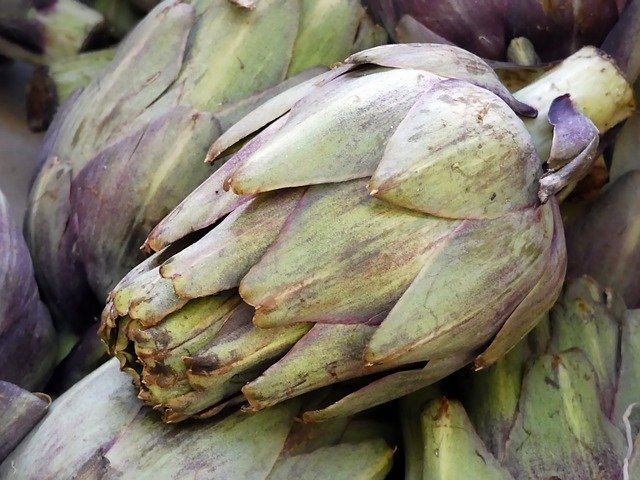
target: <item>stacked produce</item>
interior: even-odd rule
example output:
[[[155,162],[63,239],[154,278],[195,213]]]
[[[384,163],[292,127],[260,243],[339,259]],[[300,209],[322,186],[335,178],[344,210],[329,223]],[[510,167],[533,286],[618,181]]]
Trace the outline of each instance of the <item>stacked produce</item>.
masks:
[[[30,83],[31,106],[44,127],[59,101],[64,101],[47,133],[30,194],[25,232],[31,256],[0,195],[0,479],[66,478],[363,479],[442,479],[640,479],[640,309],[640,169],[637,108],[633,86],[640,72],[640,0],[433,2],[370,0],[56,0],[10,0],[0,15],[0,54],[44,65]],[[382,22],[394,41],[435,42],[385,45],[386,33],[374,20]]]
[[[408,397],[401,402],[406,444],[412,446],[407,455],[406,478],[431,480],[473,478],[478,480],[562,478],[580,480],[638,478],[638,446],[640,442],[640,415],[637,410],[640,391],[640,310],[627,310],[621,298],[608,289],[604,289],[588,276],[567,283],[561,298],[545,321],[521,344],[497,364],[483,372],[463,375],[457,379],[462,402],[436,396],[438,392],[422,392]]]

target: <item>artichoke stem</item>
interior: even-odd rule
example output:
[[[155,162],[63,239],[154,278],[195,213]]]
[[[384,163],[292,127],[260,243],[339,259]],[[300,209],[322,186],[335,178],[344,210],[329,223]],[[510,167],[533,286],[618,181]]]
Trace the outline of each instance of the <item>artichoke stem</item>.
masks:
[[[585,47],[564,61],[549,72],[514,94],[518,100],[538,109],[538,116],[534,118],[524,118],[523,120],[533,138],[538,155],[542,161],[546,162],[550,154],[553,135],[553,129],[548,116],[550,107],[554,99],[568,93],[576,108],[593,122],[601,134],[629,116],[635,108],[635,101],[632,88],[622,72],[611,57],[594,47]]]

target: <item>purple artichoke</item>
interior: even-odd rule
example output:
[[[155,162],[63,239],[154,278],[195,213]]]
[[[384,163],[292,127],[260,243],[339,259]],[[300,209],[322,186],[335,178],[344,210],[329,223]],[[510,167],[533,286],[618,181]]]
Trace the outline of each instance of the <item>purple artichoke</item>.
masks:
[[[56,337],[48,311],[40,300],[30,256],[26,244],[18,227],[10,213],[7,200],[0,191],[0,380],[8,381],[28,390],[42,389],[53,368],[56,357]]]
[[[393,38],[403,42],[427,42],[452,43],[491,60],[505,60],[511,39],[524,36],[531,41],[543,62],[557,60],[567,56],[585,45],[600,45],[616,22],[626,4],[626,0],[577,0],[558,2],[543,2],[535,0],[433,0],[428,2],[419,0],[368,0],[368,7],[383,23]]]

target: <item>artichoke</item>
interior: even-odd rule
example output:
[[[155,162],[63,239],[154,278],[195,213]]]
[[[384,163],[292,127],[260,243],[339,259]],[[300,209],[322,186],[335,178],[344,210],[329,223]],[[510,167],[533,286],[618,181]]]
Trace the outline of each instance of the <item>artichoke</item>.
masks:
[[[354,55],[343,65],[273,98],[234,125],[210,147],[210,160],[259,131],[152,231],[145,245],[158,252],[127,274],[110,295],[102,317],[101,334],[139,389],[139,397],[160,411],[167,422],[213,415],[229,404],[248,401],[252,410],[259,410],[326,385],[363,377],[345,397],[303,416],[310,421],[351,414],[424,387],[474,360],[478,368],[492,363],[518,342],[551,306],[560,291],[565,271],[564,237],[554,194],[595,158],[599,134],[630,114],[634,104],[630,87],[613,64],[594,49],[583,50],[513,98],[482,59],[453,46],[413,44],[378,47]],[[516,113],[536,114],[527,102],[534,104],[540,115],[523,123]],[[542,177],[542,158],[548,158],[549,173]],[[578,113],[566,92],[592,120]]]
[[[529,40],[543,61],[560,60],[587,45],[601,45],[609,31],[623,13],[626,0],[577,0],[557,2],[542,2],[538,0],[491,0],[487,1],[469,0],[433,0],[429,2],[410,0],[366,0],[372,11],[383,23],[393,38],[403,42],[430,42],[454,44],[486,58],[494,60],[506,60],[509,56],[512,41],[523,37]]]
[[[13,58],[38,64],[47,62],[53,59],[69,56],[77,53],[99,39],[104,33],[105,20],[102,14],[77,0],[46,0],[42,1],[22,0],[4,0],[0,15],[0,54]]]
[[[0,191],[0,379],[14,384],[28,390],[36,390],[44,387],[53,369],[56,360],[57,350],[56,336],[50,316],[45,306],[40,300],[29,253],[19,228],[11,214],[8,203],[4,195]]]
[[[365,418],[335,421],[320,425],[305,425],[295,420],[303,401],[295,400],[256,414],[238,412],[219,421],[176,426],[161,424],[150,409],[142,407],[128,387],[126,377],[118,372],[117,364],[114,360],[103,365],[54,402],[47,415],[0,466],[0,478],[26,480],[83,478],[102,479],[204,478],[214,480],[272,480],[298,478],[325,480],[382,480],[391,467],[393,451],[386,441],[388,427],[381,422]],[[317,400],[308,398],[307,403]]]
[[[153,9],[119,46],[114,59],[97,79],[67,101],[48,131],[41,157],[42,166],[30,194],[30,207],[26,222],[27,239],[34,258],[38,283],[60,329],[80,334],[99,313],[108,292],[124,274],[144,258],[139,249],[149,230],[213,171],[201,162],[210,144],[238,118],[276,92],[318,74],[318,69],[302,73],[310,67],[331,64],[362,48],[383,42],[385,35],[381,28],[374,26],[357,0],[263,0],[247,7],[229,0],[167,0]]]
[[[48,127],[59,104],[65,101],[75,91],[87,85],[96,78],[113,58],[115,54],[115,48],[105,49],[81,53],[60,59],[52,60],[49,65],[36,68],[27,86],[27,117],[30,129],[36,132],[43,131]]]
[[[407,459],[407,479],[506,479],[533,480],[557,478],[578,480],[638,478],[637,453],[630,450],[640,439],[640,416],[634,406],[640,399],[640,310],[627,310],[621,298],[588,277],[567,282],[559,302],[531,336],[495,365],[483,372],[461,375],[458,379],[463,402],[441,398],[425,401],[429,395],[419,394],[402,399],[403,425],[414,427],[405,430],[405,442],[412,442],[413,448]]]
[[[11,383],[0,381],[0,421],[2,425],[0,432],[0,462],[2,462],[6,457],[19,443],[45,414],[51,401],[48,396],[41,394],[33,394]]]
[[[621,294],[629,308],[640,308],[640,218],[637,213],[640,209],[640,170],[634,170],[624,174],[607,187],[603,193],[586,207],[582,214],[568,223],[566,232],[567,246],[569,252],[567,277],[577,277],[587,274]]]

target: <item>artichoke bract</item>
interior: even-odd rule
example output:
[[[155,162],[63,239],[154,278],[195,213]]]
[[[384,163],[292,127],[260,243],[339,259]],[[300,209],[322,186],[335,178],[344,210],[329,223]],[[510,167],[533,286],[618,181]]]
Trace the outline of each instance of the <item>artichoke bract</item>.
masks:
[[[53,369],[57,354],[56,336],[49,313],[40,299],[36,283],[29,251],[19,228],[11,214],[6,197],[0,191],[0,380],[10,382],[28,390],[36,390],[44,387]]]
[[[636,407],[640,399],[640,310],[628,310],[620,297],[588,277],[568,281],[560,299],[549,315],[529,337],[497,364],[483,372],[461,375],[458,379],[463,402],[442,398],[429,399],[429,395],[415,394],[401,401],[403,424],[414,428],[405,429],[405,441],[414,444],[412,455],[407,457],[407,478],[428,480],[473,478],[479,480],[514,479],[569,478],[577,480],[637,478],[637,453],[631,448],[640,441],[640,415]]]
[[[572,278],[587,274],[621,294],[629,308],[640,308],[640,219],[638,215],[640,208],[640,170],[633,170],[624,174],[611,183],[603,193],[586,207],[584,212],[567,225],[567,246],[569,250],[567,275]]]
[[[118,47],[115,58],[95,81],[63,105],[48,132],[41,157],[43,163],[30,194],[30,205],[26,223],[27,237],[34,259],[39,285],[59,327],[81,333],[99,313],[108,292],[126,272],[145,258],[139,249],[149,230],[214,170],[201,162],[209,146],[229,125],[275,93],[311,77],[327,68],[306,70],[310,67],[333,64],[355,51],[383,42],[387,34],[369,20],[358,0],[260,0],[247,6],[228,0],[165,1],[152,10]]]
[[[2,462],[5,458],[19,443],[45,414],[52,400],[48,396],[41,394],[33,394],[13,384],[0,380],[0,420],[2,427],[0,431],[0,462]]]
[[[294,420],[303,402],[295,400],[256,414],[238,412],[221,420],[176,426],[161,423],[149,408],[143,407],[130,390],[126,376],[120,374],[116,360],[103,365],[53,402],[47,415],[7,458],[0,466],[0,478],[27,480],[81,478],[117,479],[184,478],[205,478],[215,480],[284,480],[294,478],[312,478],[320,480],[383,480],[392,465],[393,450],[386,441],[388,428],[384,423],[366,418],[337,420],[320,425],[303,424]],[[306,403],[316,401],[307,397]]]
[[[433,0],[429,2],[410,0],[366,0],[374,15],[380,19],[394,39],[403,42],[430,42],[455,44],[476,54],[492,60],[507,60],[512,39],[526,38],[531,42],[543,61],[559,60],[587,45],[601,45],[606,35],[622,14],[627,0],[600,0],[552,2],[542,2],[538,0],[487,0],[480,2],[473,0]]]
[[[29,127],[32,131],[44,131],[50,124],[57,107],[77,90],[87,85],[96,78],[113,58],[115,54],[114,47],[90,52],[86,52],[56,60],[51,61],[48,66],[41,66],[35,69],[26,88],[27,96],[27,116]]]
[[[598,134],[629,115],[634,103],[629,85],[609,60],[593,49],[584,50],[514,98],[480,58],[453,46],[412,44],[379,47],[355,54],[339,67],[271,99],[227,130],[211,147],[208,159],[214,159],[244,139],[251,138],[150,233],[146,246],[158,252],[130,272],[111,293],[102,316],[101,335],[140,389],[139,397],[162,412],[165,421],[213,415],[230,402],[245,401],[256,411],[329,384],[372,375],[340,400],[304,415],[306,420],[320,420],[353,413],[403,395],[434,382],[473,360],[479,368],[494,362],[520,340],[553,303],[561,288],[566,264],[564,237],[554,194],[596,156]],[[533,103],[540,114],[525,125],[517,113],[533,116],[537,111],[526,103]],[[590,74],[591,92],[578,78]],[[548,173],[543,176],[541,158],[548,159]],[[188,234],[207,228],[195,242]],[[593,115],[589,120],[575,106]]]

